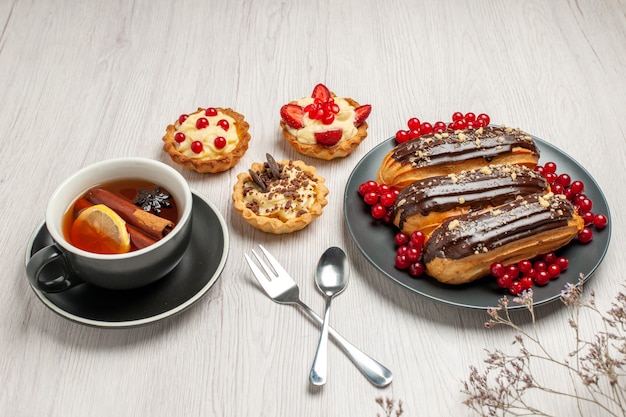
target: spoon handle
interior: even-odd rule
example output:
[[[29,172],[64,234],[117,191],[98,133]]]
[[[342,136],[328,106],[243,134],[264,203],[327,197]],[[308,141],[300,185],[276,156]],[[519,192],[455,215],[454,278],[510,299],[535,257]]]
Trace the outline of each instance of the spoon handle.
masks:
[[[392,382],[393,376],[390,370],[362,351],[352,344],[331,327],[329,325],[328,332],[330,336],[336,344],[348,357],[368,380],[374,385],[378,387],[384,387],[388,385]],[[295,303],[301,308],[319,325],[323,325],[323,319],[303,302],[299,300]]]
[[[320,386],[325,384],[327,375],[327,349],[329,329],[329,320],[331,297],[327,297],[323,323],[321,333],[316,352],[310,372],[309,379],[313,385]]]

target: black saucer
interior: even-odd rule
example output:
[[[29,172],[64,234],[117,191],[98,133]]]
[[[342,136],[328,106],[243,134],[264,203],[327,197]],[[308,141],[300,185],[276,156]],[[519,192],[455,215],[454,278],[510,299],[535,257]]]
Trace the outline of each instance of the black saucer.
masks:
[[[62,293],[45,293],[33,288],[35,293],[45,305],[60,315],[73,321],[96,327],[117,328],[130,327],[148,324],[174,315],[183,311],[201,298],[217,280],[225,265],[229,248],[229,235],[224,219],[215,206],[203,197],[194,192],[192,216],[193,222],[193,231],[187,252],[178,266],[166,276],[153,284],[133,290],[108,290],[88,284],[82,284]],[[44,221],[32,234],[27,246],[26,263],[37,250],[52,243]]]

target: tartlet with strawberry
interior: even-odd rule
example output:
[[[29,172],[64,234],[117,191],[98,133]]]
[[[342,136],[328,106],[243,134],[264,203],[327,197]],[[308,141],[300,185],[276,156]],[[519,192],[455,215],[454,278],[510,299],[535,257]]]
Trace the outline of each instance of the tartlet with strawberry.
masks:
[[[368,125],[365,121],[371,112],[371,104],[362,105],[350,98],[339,98],[323,84],[317,84],[311,96],[302,98],[285,105],[280,109],[282,133],[287,142],[297,151],[305,155],[320,159],[328,160],[346,156],[353,152],[366,137]]]
[[[238,162],[248,149],[248,144],[251,137],[248,131],[249,125],[244,119],[243,115],[229,108],[221,108],[209,107],[205,109],[201,108],[191,114],[183,114],[172,124],[167,126],[166,133],[163,139],[164,143],[163,150],[169,154],[172,160],[188,169],[203,173],[216,173],[225,171],[231,168]]]

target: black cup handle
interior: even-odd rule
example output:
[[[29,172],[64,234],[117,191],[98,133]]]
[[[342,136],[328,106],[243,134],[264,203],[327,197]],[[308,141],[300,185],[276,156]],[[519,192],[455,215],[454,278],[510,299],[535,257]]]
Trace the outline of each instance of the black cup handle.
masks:
[[[36,252],[29,260],[26,267],[26,271],[29,279],[32,286],[44,292],[52,293],[64,291],[84,282],[73,274],[62,252],[57,246],[53,244],[45,247]]]

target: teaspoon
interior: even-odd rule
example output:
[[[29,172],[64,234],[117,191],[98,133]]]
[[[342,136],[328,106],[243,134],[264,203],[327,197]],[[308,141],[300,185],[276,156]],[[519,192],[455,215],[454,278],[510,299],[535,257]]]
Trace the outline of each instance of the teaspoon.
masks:
[[[345,288],[347,284],[349,272],[347,258],[343,250],[337,247],[331,247],[323,253],[318,263],[316,270],[316,283],[321,292],[326,296],[326,303],[321,335],[311,369],[309,379],[312,384],[317,386],[325,384],[327,373],[327,353],[329,318],[330,308],[332,298],[342,292]]]

